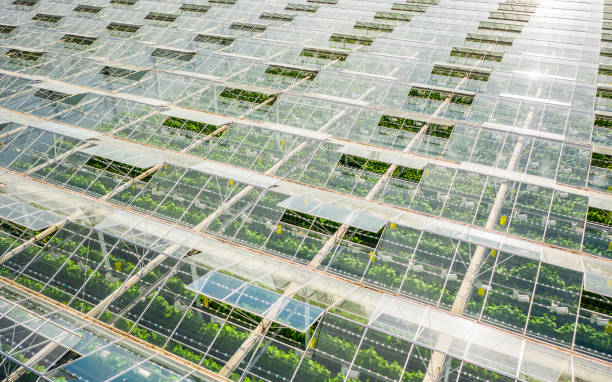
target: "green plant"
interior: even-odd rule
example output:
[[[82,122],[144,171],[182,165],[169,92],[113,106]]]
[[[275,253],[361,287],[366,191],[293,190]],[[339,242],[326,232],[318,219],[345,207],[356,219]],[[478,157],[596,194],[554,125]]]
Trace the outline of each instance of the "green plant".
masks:
[[[87,166],[99,169],[123,176],[127,176],[134,177],[141,175],[146,169],[142,168],[138,168],[130,165],[96,156],[92,156],[86,163]]]
[[[352,155],[343,154],[337,164],[377,174],[382,175],[387,171],[390,166],[390,164],[384,162],[372,160]]]
[[[612,226],[612,212],[605,210],[593,207],[588,207],[587,220],[591,222]]]
[[[218,129],[220,127],[213,125],[179,118],[175,117],[168,117],[163,123],[164,126],[190,131],[205,135],[208,135]]]
[[[234,99],[258,104],[266,101],[271,98],[275,98],[275,95],[268,95],[252,91],[242,90],[244,89],[231,88],[227,87],[220,93],[219,97],[230,99]],[[267,104],[271,106],[275,101],[273,100]]]
[[[393,177],[396,178],[408,181],[415,183],[419,183],[424,172],[424,169],[416,169],[402,166],[398,166],[393,173]]]
[[[386,359],[378,355],[374,348],[370,347],[371,348],[359,350],[359,351],[355,360],[355,364],[360,366],[368,370],[374,371],[375,373],[383,375],[394,380],[398,380],[402,372],[402,367],[396,362],[389,363]]]

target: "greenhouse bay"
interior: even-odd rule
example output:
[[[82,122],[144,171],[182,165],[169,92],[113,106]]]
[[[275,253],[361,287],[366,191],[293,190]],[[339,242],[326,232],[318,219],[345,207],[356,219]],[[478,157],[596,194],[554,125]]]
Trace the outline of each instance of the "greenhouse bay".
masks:
[[[612,382],[612,0],[0,0],[0,380],[10,382],[129,381],[358,382]]]

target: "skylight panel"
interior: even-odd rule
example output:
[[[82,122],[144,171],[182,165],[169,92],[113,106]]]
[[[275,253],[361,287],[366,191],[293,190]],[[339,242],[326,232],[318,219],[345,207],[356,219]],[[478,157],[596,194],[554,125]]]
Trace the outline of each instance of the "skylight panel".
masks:
[[[27,203],[22,202],[15,198],[8,195],[0,195],[0,218],[9,220],[26,228],[34,230],[41,230],[56,224],[64,220],[61,216],[56,215],[55,213],[38,208]]]
[[[230,276],[215,271],[211,271],[188,286],[190,290],[229,304],[264,317],[302,332],[308,329],[323,313],[322,309],[288,297],[284,297],[279,294],[258,286],[249,284]]]

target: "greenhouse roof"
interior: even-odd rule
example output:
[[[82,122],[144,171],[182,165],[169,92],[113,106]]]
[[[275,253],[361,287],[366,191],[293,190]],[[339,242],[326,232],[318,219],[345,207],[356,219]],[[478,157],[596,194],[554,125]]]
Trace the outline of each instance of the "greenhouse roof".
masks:
[[[64,219],[51,212],[37,208],[29,204],[21,202],[12,197],[5,195],[0,195],[0,215],[3,219],[8,220],[25,227],[34,230],[40,230],[51,226],[60,222]]]
[[[284,296],[259,286],[250,284],[235,278],[212,270],[186,287],[209,298],[227,303],[227,304],[264,317],[282,325],[304,332],[309,329],[312,325],[323,313],[322,309]]]
[[[146,153],[132,152],[128,151],[123,147],[112,145],[97,145],[88,147],[80,151],[84,153],[105,158],[114,161],[145,169],[149,168],[161,163],[160,158],[151,156]]]
[[[288,210],[292,210],[344,224],[371,232],[377,232],[388,222],[382,219],[356,211],[335,206],[332,204],[324,203],[300,197],[293,196],[278,204],[279,207]]]
[[[76,86],[72,86],[68,84],[56,82],[42,82],[38,83],[35,83],[30,86],[34,88],[42,89],[54,92],[63,93],[71,95],[75,95],[87,93],[84,89]]]
[[[302,382],[410,381],[597,382],[612,380],[612,15],[609,0],[560,1],[352,0],[195,0],[97,0],[93,1],[5,0],[0,5],[0,360],[0,379],[10,381],[185,381]]]

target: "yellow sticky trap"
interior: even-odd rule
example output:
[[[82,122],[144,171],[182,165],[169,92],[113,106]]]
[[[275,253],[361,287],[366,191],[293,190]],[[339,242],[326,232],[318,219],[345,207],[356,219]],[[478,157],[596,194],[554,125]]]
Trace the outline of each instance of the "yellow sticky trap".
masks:
[[[608,250],[612,250],[612,241],[610,241],[608,246]]]
[[[390,229],[392,230],[396,228],[396,224],[392,222],[390,224]]]
[[[607,282],[608,287],[612,287],[612,279],[608,279]]]
[[[135,186],[133,185],[131,185],[131,189],[134,190],[135,188]]]
[[[229,182],[229,184],[230,186],[234,186],[234,181],[230,179]]]
[[[425,176],[428,176],[429,175],[429,171],[425,171]]]
[[[260,157],[258,157],[258,163],[261,164],[262,164],[262,158]]]
[[[200,147],[198,144],[196,147],[196,150],[199,150],[200,148]]]
[[[210,299],[206,297],[202,297],[202,301],[204,305],[204,306],[208,308],[209,307]]]
[[[495,257],[497,252],[497,251],[496,249],[492,249],[490,255],[492,256],[490,257]]]
[[[480,296],[484,296],[485,294],[485,289],[481,287],[480,286],[477,290],[477,292]]]
[[[370,251],[369,253],[370,257],[370,261],[373,262],[375,261],[375,256],[376,256],[374,251]]]
[[[283,229],[282,231],[282,226],[279,225],[276,231],[276,233],[280,235],[281,233],[282,235]]]
[[[605,328],[605,332],[609,334],[612,333],[612,321],[609,321],[607,326]]]
[[[280,143],[281,147],[283,147],[284,149],[285,145],[285,140],[281,140]]]
[[[120,261],[116,261],[118,262],[115,262],[115,270],[119,272],[121,271],[122,263]]]
[[[502,215],[500,219],[499,225],[500,224],[501,226],[505,226],[505,225],[507,221],[507,217],[504,215]]]
[[[164,163],[163,169],[167,169],[167,165],[165,164]]]
[[[309,343],[309,347],[314,349],[316,342],[316,338],[314,337],[312,337]]]

